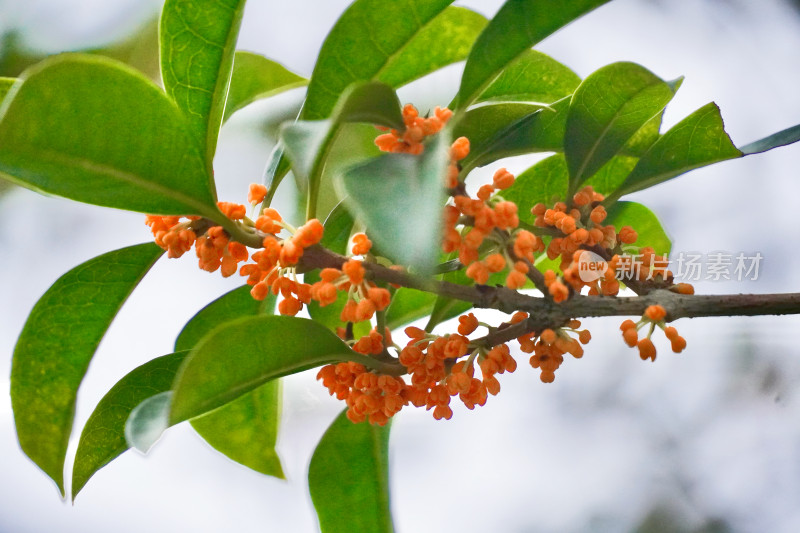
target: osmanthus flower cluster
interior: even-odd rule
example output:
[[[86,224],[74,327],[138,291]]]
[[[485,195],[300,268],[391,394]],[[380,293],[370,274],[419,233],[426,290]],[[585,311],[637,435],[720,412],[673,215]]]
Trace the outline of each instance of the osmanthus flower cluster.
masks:
[[[497,326],[482,323],[471,313],[459,317],[457,331],[437,335],[416,327],[406,327],[407,344],[398,346],[376,315],[385,312],[393,299],[387,284],[371,276],[378,259],[371,254],[372,243],[365,232],[351,236],[350,255],[335,266],[321,268],[318,281],[312,284],[299,280],[298,267],[306,250],[317,245],[323,237],[324,225],[314,218],[295,229],[273,207],[261,207],[255,220],[248,219],[244,205],[221,202],[217,205],[227,217],[260,236],[261,248],[251,253],[244,244],[234,241],[223,227],[197,217],[146,217],[158,244],[169,251],[169,257],[179,257],[194,246],[200,268],[212,272],[218,270],[226,277],[237,273],[245,277],[254,298],[262,301],[269,293],[281,296],[277,311],[293,316],[313,300],[323,307],[339,301],[340,292],[348,295],[340,312],[341,326],[336,332],[356,351],[390,364],[393,372],[382,373],[351,361],[323,366],[317,376],[330,393],[348,404],[347,416],[353,421],[383,425],[405,406],[425,407],[439,420],[452,417],[451,399],[457,397],[468,409],[483,405],[502,388],[496,376],[518,368],[508,342],[515,341],[545,384],[552,382],[567,353],[580,359],[592,335],[573,318],[546,325],[519,310]],[[515,184],[515,176],[503,167],[495,172],[490,183],[480,186],[473,198],[460,178],[460,162],[470,154],[470,140],[462,136],[452,142],[443,187],[450,193],[442,213],[442,252],[456,258],[467,277],[477,286],[486,286],[493,275],[508,289],[537,288],[552,305],[560,305],[576,295],[614,297],[621,291],[617,272],[632,251],[641,259],[629,268],[631,288],[647,283],[683,294],[694,292],[690,285],[675,284],[664,259],[651,248],[635,246],[638,236],[635,228],[604,223],[607,217],[603,196],[588,186],[549,206],[541,203],[532,207],[533,225],[521,224],[517,204],[501,196]],[[404,130],[389,130],[374,141],[382,151],[418,155],[424,153],[427,138],[442,131],[453,113],[438,106],[430,117],[422,117],[412,104],[403,108]],[[652,304],[637,323],[627,319],[621,327],[626,344],[639,349],[642,359],[656,359],[651,336],[657,326],[663,329],[676,354],[687,345],[674,328],[666,325],[666,309]],[[607,262],[607,269],[595,279],[583,280],[579,268],[585,252],[591,252]],[[252,207],[262,203],[268,190],[262,185],[251,185],[248,200]],[[352,324],[376,320],[378,324],[368,334],[354,339]],[[558,270],[541,271],[534,265],[542,257],[560,261]],[[646,337],[639,339],[638,330],[649,327]],[[480,328],[487,330],[482,337],[472,335]],[[390,265],[392,269],[403,271],[404,265]]]

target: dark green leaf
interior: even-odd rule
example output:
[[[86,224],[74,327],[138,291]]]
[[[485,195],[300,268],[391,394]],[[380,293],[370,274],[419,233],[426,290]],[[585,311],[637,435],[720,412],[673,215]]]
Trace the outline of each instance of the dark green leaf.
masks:
[[[567,116],[564,149],[570,176],[570,190],[574,192],[585,181],[594,174],[625,146],[631,137],[647,123],[661,112],[674,95],[680,84],[680,80],[668,84],[643,67],[634,63],[620,62],[599,69],[584,80],[573,95]]]
[[[227,120],[233,113],[259,99],[266,98],[288,90],[307,85],[308,80],[290,71],[280,64],[257,54],[241,51],[236,51],[231,78],[230,87],[225,106],[223,122]]]
[[[163,83],[167,94],[184,113],[206,159],[207,167],[210,172],[230,82],[236,42],[246,0],[166,0],[162,11],[160,25],[161,70]]]
[[[392,298],[391,303],[386,313],[386,327],[393,330],[430,314],[436,299],[436,294],[405,288],[401,288],[396,290]]]
[[[124,431],[126,421],[135,407],[152,396],[169,390],[179,367],[188,352],[182,351],[156,358],[130,372],[113,386],[100,401],[89,418],[81,434],[73,469],[72,494],[73,500],[96,472],[128,449]]]
[[[466,113],[464,118],[456,127],[455,136],[466,135],[470,140],[470,154],[461,162],[465,173],[476,167],[483,166],[503,158],[531,153],[553,151],[562,151],[569,98],[564,98],[546,109],[531,105],[515,104],[502,104],[477,108]]]
[[[388,450],[390,426],[378,427],[367,423],[353,424],[343,411],[328,429],[317,446],[309,467],[309,489],[317,514],[322,533],[374,533],[394,531],[390,507]]]
[[[783,130],[767,137],[754,142],[740,148],[744,155],[750,155],[765,152],[775,148],[792,144],[800,140],[800,125]]]
[[[464,60],[467,56],[474,41],[487,24],[486,18],[466,8],[450,6],[434,18],[388,60],[374,78],[396,88],[437,70],[449,64]]]
[[[624,226],[632,226],[636,231],[639,237],[635,244],[640,247],[645,246],[652,246],[658,255],[668,254],[671,249],[671,241],[655,214],[641,203],[622,201],[611,205],[608,209],[608,215],[605,221],[606,224],[613,224],[618,230]]]
[[[564,65],[548,56],[535,50],[526,50],[514,61],[506,67],[490,86],[476,99],[476,103],[489,101],[502,102],[532,102],[544,104],[550,104],[573,93],[580,83],[580,77]]]
[[[302,113],[303,120],[316,120],[329,118],[341,94],[354,82],[376,80],[382,76],[394,81],[406,81],[418,78],[426,73],[424,56],[403,54],[404,50],[419,35],[424,36],[423,50],[427,44],[429,53],[447,41],[433,40],[423,32],[424,28],[450,4],[453,0],[409,0],[405,2],[387,2],[379,0],[357,0],[346,10],[333,27],[322,46],[310,82],[306,101]],[[393,73],[389,67],[394,60],[398,63]],[[424,62],[419,68],[414,60]]]
[[[53,480],[64,495],[63,476],[64,461],[73,420],[77,390],[100,341],[125,300],[154,263],[164,251],[153,243],[147,243],[110,252],[86,262],[66,273],[53,284],[32,309],[18,340],[14,352],[11,377],[11,398],[18,438],[23,451]]]
[[[568,2],[561,0],[507,0],[476,41],[468,57],[458,95],[458,108],[465,108],[475,101],[509,64],[537,43],[543,39],[582,15],[605,3],[610,0],[572,0]]]
[[[366,163],[352,167],[334,178],[347,206],[366,227],[373,242],[396,263],[410,266],[424,272],[432,272],[439,255],[441,206],[444,202],[444,175],[449,159],[449,145],[447,134],[442,132],[426,145],[424,153],[420,156],[404,154],[385,154]]]
[[[22,84],[0,118],[0,171],[22,186],[92,204],[157,214],[195,214],[212,218],[220,216],[215,204],[215,193],[201,157],[181,115],[158,88],[140,74],[119,63],[101,57],[66,54],[47,59],[24,73]]]
[[[280,418],[280,380],[274,380],[207,414],[191,421],[193,427],[207,443],[231,459],[261,473],[281,478],[284,477],[280,460],[275,450]],[[276,296],[270,293],[264,301],[256,301],[250,294],[250,287],[246,285],[229,292],[212,302],[195,315],[185,326],[176,340],[176,350],[188,350],[194,348],[203,337],[217,327],[225,323],[245,316],[270,315],[274,312]]]
[[[192,351],[181,369],[173,387],[174,395],[169,420],[172,424],[207,413],[274,379],[325,364],[349,359],[374,366],[374,360],[354,352],[337,336],[322,325],[307,319],[282,316],[261,316],[244,318],[224,324],[205,337]]]
[[[623,183],[613,194],[606,198],[606,203],[610,204],[623,195],[650,187],[673,178],[691,170],[717,162],[739,157],[743,155],[733,144],[725,131],[718,107],[713,102],[695,112],[680,122],[659,138],[642,157]]]
[[[568,188],[568,172],[563,154],[556,154],[537,163],[517,176],[514,184],[508,189],[501,192],[504,199],[517,203],[519,219],[533,225],[535,217],[531,212],[532,207],[538,203],[544,203],[551,206],[554,196],[563,201],[566,197]]]

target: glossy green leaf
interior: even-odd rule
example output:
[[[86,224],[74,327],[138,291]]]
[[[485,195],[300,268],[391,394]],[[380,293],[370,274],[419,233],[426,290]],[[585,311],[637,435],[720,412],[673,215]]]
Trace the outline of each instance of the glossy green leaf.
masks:
[[[244,318],[224,324],[205,337],[192,351],[180,371],[173,388],[174,394],[169,421],[172,424],[207,413],[274,379],[325,364],[349,359],[373,365],[372,359],[354,352],[337,336],[322,325],[307,319],[282,316],[261,316]]]
[[[537,43],[543,39],[582,15],[609,1],[610,0],[573,0],[566,2],[559,0],[507,0],[476,41],[468,57],[457,98],[458,108],[464,108],[473,103],[507,66]]]
[[[134,369],[114,385],[103,397],[93,411],[82,431],[73,468],[72,489],[73,501],[88,481],[98,470],[130,448],[124,434],[125,424],[133,409],[141,403],[154,395],[170,390],[175,374],[188,352],[182,351],[156,358]]]
[[[563,201],[567,194],[569,178],[565,159],[563,154],[555,154],[537,163],[518,175],[512,187],[500,192],[504,199],[515,202],[518,207],[519,219],[532,225],[536,217],[531,212],[532,207],[538,203],[544,203],[551,206],[554,196]]]
[[[631,156],[617,155],[607,163],[591,178],[584,185],[592,186],[596,192],[607,195],[618,189],[636,165],[639,159]]]
[[[424,27],[432,22],[453,0],[408,0],[404,2],[387,2],[379,0],[356,0],[342,15],[331,30],[322,46],[310,81],[306,100],[302,113],[303,120],[321,120],[330,116],[341,94],[355,82],[387,78],[392,81],[403,80],[408,81],[424,75],[428,71],[417,66],[417,61],[427,62],[424,55],[411,56],[403,53],[406,47],[419,35],[425,36]],[[421,48],[431,53],[447,41],[426,37]],[[389,68],[393,62],[397,62],[395,73]]]
[[[744,155],[750,155],[765,152],[775,148],[792,144],[800,140],[800,125],[796,125],[744,146],[740,148]]]
[[[390,506],[388,449],[390,426],[379,427],[366,423],[354,424],[346,417],[346,412],[342,412],[324,434],[315,451],[309,467],[309,488],[322,533],[377,533],[394,531]]]
[[[604,223],[613,225],[618,229],[624,226],[631,226],[637,231],[638,239],[635,244],[639,247],[648,246],[653,247],[656,253],[660,255],[668,254],[671,249],[671,240],[654,213],[644,205],[634,202],[620,201],[608,207],[608,215]]]
[[[409,266],[423,273],[432,271],[439,256],[441,206],[444,202],[444,174],[449,161],[449,142],[444,131],[426,145],[424,153],[420,156],[404,154],[385,154],[366,163],[352,167],[335,177],[337,187],[347,206],[369,230],[370,239],[395,263]]]
[[[401,288],[396,290],[392,298],[391,303],[386,312],[386,327],[392,330],[429,315],[432,310],[436,300],[436,294],[405,288]]]
[[[11,398],[18,438],[23,451],[53,480],[64,495],[63,474],[64,461],[73,420],[77,391],[100,341],[125,300],[164,251],[151,242],[110,252],[79,265],[59,278],[38,301],[31,312],[19,337],[14,352],[11,377]]]
[[[565,98],[546,108],[522,104],[502,104],[477,108],[467,112],[464,119],[456,126],[454,136],[466,135],[470,140],[470,154],[461,162],[465,173],[476,167],[484,166],[502,158],[531,153],[552,151],[557,152],[562,151],[569,98]]]
[[[586,78],[573,95],[567,117],[564,141],[564,150],[570,175],[570,190],[574,192],[585,181],[594,174],[625,146],[635,133],[661,112],[674,95],[680,84],[680,80],[670,83],[665,82],[643,67],[635,63],[621,62],[603,67]]]
[[[0,104],[5,97],[11,88],[17,80],[16,78],[0,77]]]
[[[487,24],[487,18],[466,8],[451,6],[435,17],[399,50],[389,58],[374,78],[396,88],[453,63],[464,60],[467,56],[475,40]]]
[[[572,94],[581,82],[580,77],[563,64],[544,54],[535,50],[526,50],[515,60],[504,69],[500,74],[475,101],[476,103],[485,102],[535,102],[545,104],[549,104]]]
[[[206,159],[207,167],[210,173],[230,82],[236,42],[246,0],[166,0],[161,14],[160,29],[161,71],[166,93],[184,113]]]
[[[279,380],[274,380],[209,413],[191,421],[192,426],[209,445],[233,460],[263,474],[284,478],[280,458],[275,450],[281,413],[281,386]],[[204,336],[220,325],[245,316],[270,315],[274,312],[276,296],[270,293],[264,301],[257,301],[250,295],[250,287],[246,285],[227,293],[209,304],[196,314],[185,326],[176,340],[176,350],[188,350],[194,347]]]
[[[235,112],[243,108],[256,100],[273,96],[282,92],[307,85],[308,80],[288,70],[281,64],[254,53],[242,51],[237,51],[235,55],[229,90],[225,106],[223,123]]]
[[[691,170],[714,163],[743,156],[742,152],[735,147],[725,131],[718,107],[714,103],[710,103],[690,115],[661,136],[641,158],[635,167],[620,187],[605,200],[609,204],[623,195],[650,187],[678,176]]]
[[[192,214],[213,217],[221,216],[215,205],[215,194],[201,157],[181,115],[158,88],[140,74],[117,62],[99,57],[67,54],[48,59],[26,71],[22,76],[24,80],[0,118],[0,171],[22,186],[92,204],[157,214]]]

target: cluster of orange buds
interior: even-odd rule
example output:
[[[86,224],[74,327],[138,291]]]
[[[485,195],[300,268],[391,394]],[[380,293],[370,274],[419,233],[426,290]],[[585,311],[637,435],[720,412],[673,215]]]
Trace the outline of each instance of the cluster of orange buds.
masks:
[[[372,319],[376,311],[382,311],[387,308],[391,300],[391,293],[386,289],[378,286],[374,283],[366,280],[363,261],[352,258],[343,264],[341,269],[331,268],[326,268],[320,271],[320,280],[312,285],[310,289],[310,297],[319,302],[319,306],[326,306],[337,301],[339,291],[347,291],[348,298],[341,312],[340,319],[344,322],[359,322]],[[366,255],[373,245],[365,234],[356,234],[354,238],[353,252],[359,255]]]
[[[544,251],[544,245],[541,238],[526,230],[519,228],[517,205],[495,194],[497,190],[507,189],[513,185],[515,178],[504,167],[494,173],[492,184],[485,184],[479,189],[476,200],[464,195],[453,196],[453,203],[445,206],[442,250],[447,253],[458,252],[459,261],[466,267],[466,275],[477,283],[486,284],[491,274],[508,270],[505,283],[511,289],[521,288],[526,282],[530,266],[534,259],[534,253]],[[481,259],[481,249],[487,240],[493,244]]]
[[[302,226],[296,229],[283,221],[281,215],[273,208],[264,208],[255,222],[255,228],[266,234],[263,240],[263,248],[252,255],[253,263],[243,265],[240,270],[240,275],[247,276],[247,284],[252,285],[251,294],[256,300],[263,300],[271,292],[275,295],[281,294],[282,298],[278,308],[280,314],[293,316],[299,312],[303,306],[311,301],[311,285],[299,282],[296,277],[295,266],[303,254],[304,249],[316,244],[322,239],[324,228],[318,219],[311,219]],[[289,237],[281,239],[277,235],[284,229],[291,233]]]
[[[655,362],[656,354],[656,349],[651,339],[656,326],[664,330],[666,337],[670,340],[672,349],[674,353],[680,353],[687,345],[686,340],[680,336],[674,327],[665,325],[665,320],[667,313],[663,306],[659,305],[650,305],[645,311],[642,317],[638,322],[628,319],[623,322],[620,327],[624,340],[629,347],[638,347],[641,359],[645,360],[649,359]],[[638,330],[649,324],[649,330],[645,338],[639,339]]]
[[[582,345],[587,344],[591,339],[591,334],[588,329],[580,330],[581,322],[577,320],[571,320],[566,326],[554,329],[547,328],[542,331],[529,333],[517,338],[521,350],[525,353],[532,353],[529,363],[533,367],[541,370],[540,378],[543,383],[552,383],[555,378],[555,372],[564,361],[564,354],[569,353],[576,358],[581,358],[584,353]],[[517,312],[512,318],[512,324],[526,319],[528,315],[523,312]]]
[[[149,215],[145,218],[145,223],[150,227],[155,239],[155,243],[168,252],[168,258],[178,258],[191,249],[196,239],[196,234],[193,228],[192,224],[200,218],[198,217],[163,216]],[[183,223],[180,218],[186,219]]]
[[[405,130],[401,132],[393,128],[387,133],[378,136],[375,140],[376,147],[385,152],[404,153],[419,155],[424,151],[424,139],[441,131],[452,116],[452,111],[446,108],[436,107],[432,117],[420,117],[417,109],[411,104],[406,104],[402,111]]]

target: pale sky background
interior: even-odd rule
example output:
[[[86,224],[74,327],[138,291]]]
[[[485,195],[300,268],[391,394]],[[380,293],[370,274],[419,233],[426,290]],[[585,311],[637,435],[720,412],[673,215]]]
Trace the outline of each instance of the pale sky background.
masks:
[[[396,417],[391,446],[393,511],[398,532],[458,531],[547,532],[632,531],[657,507],[670,511],[687,532],[716,521],[735,532],[800,532],[800,318],[761,317],[752,319],[695,319],[674,324],[689,343],[682,355],[670,354],[664,338],[657,338],[658,360],[645,363],[620,340],[617,318],[586,321],[594,336],[582,360],[566,360],[552,385],[543,385],[520,353],[518,371],[501,377],[502,392],[473,413],[458,407],[450,422],[437,422],[423,410],[409,408]],[[288,482],[267,478],[234,464],[199,440],[187,424],[171,429],[147,456],[130,451],[96,474],[73,505],[61,502],[53,484],[19,451],[7,393],[0,396],[0,532],[269,531],[314,532],[317,527],[306,484],[307,465],[315,444],[343,404],[330,398],[311,372],[286,379],[284,420],[279,445]],[[800,18],[785,0],[660,0],[615,0],[537,47],[584,75],[612,61],[637,61],[667,80],[685,74],[685,82],[666,113],[666,127],[713,99],[720,105],[727,129],[738,146],[800,122]],[[630,197],[655,210],[673,239],[673,252],[760,252],[764,257],[758,282],[696,283],[700,293],[799,292],[796,214],[800,209],[800,145],[710,167]],[[73,266],[109,250],[146,241],[151,237],[141,215],[83,205],[18,189],[0,199],[0,389],[7,392],[12,348],[29,310],[52,282]],[[97,353],[79,395],[72,454],[83,424],[103,394],[132,368],[169,351],[180,328],[200,307],[238,284],[198,270],[189,256],[179,261],[160,261],[126,304]],[[160,6],[156,0],[0,0],[0,30],[19,29],[29,48],[54,52],[100,45],[143,24]],[[300,74],[309,75],[324,35],[349,2],[302,0],[291,3],[249,1],[238,46],[280,61]],[[248,182],[259,181],[271,144],[259,132],[261,123],[298,105],[303,93],[297,91],[249,107],[224,127],[215,164],[221,199],[244,202]],[[457,86],[461,64],[399,91],[402,99],[423,108],[448,103]],[[458,2],[491,17],[500,1]],[[504,163],[514,173],[526,169],[534,158],[515,158]],[[477,183],[500,165],[492,165],[470,179]]]

